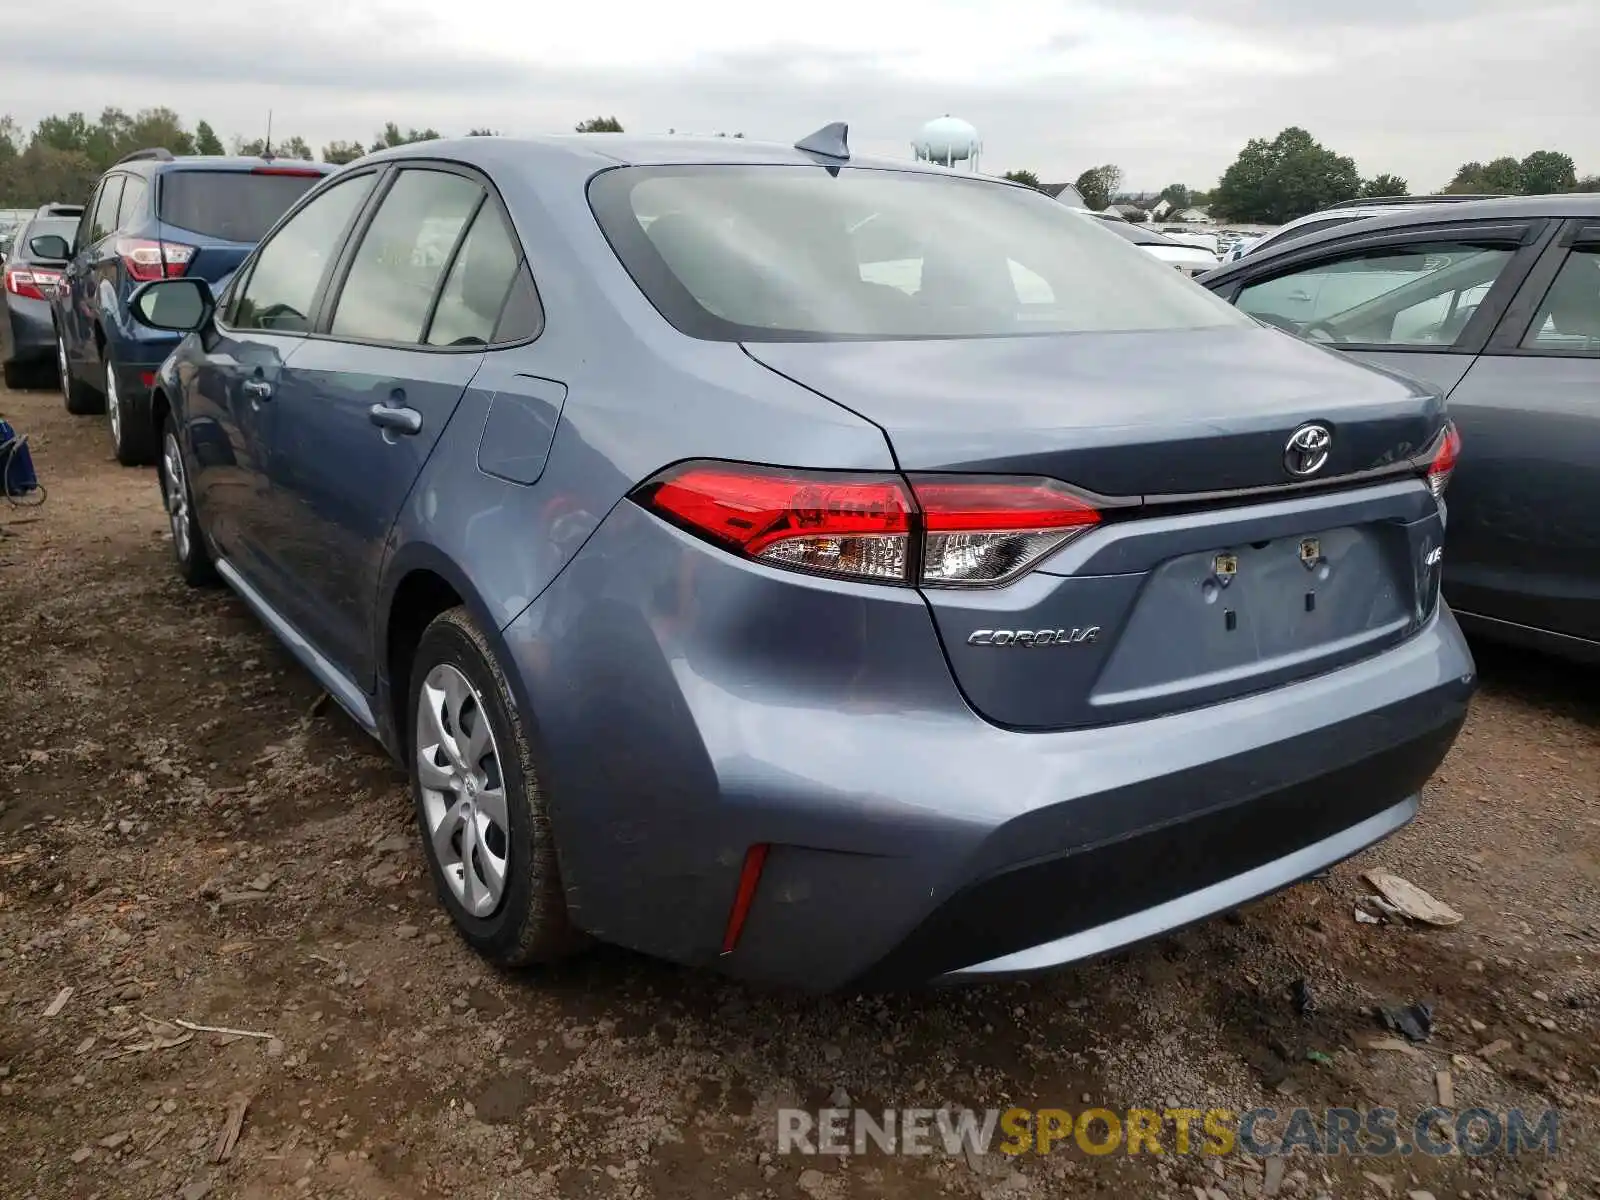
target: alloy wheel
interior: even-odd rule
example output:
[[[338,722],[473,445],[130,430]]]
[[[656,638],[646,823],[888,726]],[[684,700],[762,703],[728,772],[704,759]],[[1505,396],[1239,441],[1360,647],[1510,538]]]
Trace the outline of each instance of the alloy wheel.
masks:
[[[113,447],[119,450],[122,446],[121,411],[117,390],[115,370],[111,363],[107,362],[105,369],[105,390],[106,408]]]
[[[165,496],[174,545],[178,558],[184,562],[188,562],[191,553],[188,491],[184,466],[176,437],[169,430],[164,439],[162,461],[162,473],[165,483]]]
[[[415,726],[418,775],[427,835],[441,871],[456,900],[475,918],[491,916],[501,905],[508,877],[510,836],[507,802],[499,753],[487,711],[478,691],[460,670],[446,662],[430,669],[420,690]]]

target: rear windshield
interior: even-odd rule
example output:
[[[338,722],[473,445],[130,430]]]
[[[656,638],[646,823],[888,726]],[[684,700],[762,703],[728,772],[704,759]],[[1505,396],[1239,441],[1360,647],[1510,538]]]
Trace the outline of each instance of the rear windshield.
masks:
[[[1249,318],[1120,237],[1032,190],[952,175],[849,168],[744,165],[618,169],[598,175],[590,185],[591,208],[626,269],[665,318],[685,333],[708,339],[756,341],[971,337],[1094,331],[1169,330],[1248,326]]]
[[[282,214],[322,176],[318,174],[278,174],[243,171],[165,171],[161,177],[160,216],[161,222],[201,235],[250,245],[259,241]]]
[[[18,257],[30,256],[29,243],[36,238],[49,235],[57,235],[65,239],[70,245],[76,234],[78,223],[77,218],[57,217],[38,217],[22,226],[17,232],[15,249]]]

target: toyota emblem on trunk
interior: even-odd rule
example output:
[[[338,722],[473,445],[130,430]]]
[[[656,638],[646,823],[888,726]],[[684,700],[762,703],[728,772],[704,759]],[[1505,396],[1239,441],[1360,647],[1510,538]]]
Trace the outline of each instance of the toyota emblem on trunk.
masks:
[[[1319,424],[1307,424],[1296,430],[1289,438],[1284,453],[1284,466],[1292,476],[1303,477],[1313,475],[1325,465],[1330,455],[1332,434],[1326,426]]]

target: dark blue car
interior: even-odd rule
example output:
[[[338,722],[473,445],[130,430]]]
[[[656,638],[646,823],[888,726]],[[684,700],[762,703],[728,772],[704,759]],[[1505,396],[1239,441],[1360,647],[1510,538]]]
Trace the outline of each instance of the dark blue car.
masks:
[[[1148,254],[1027,187],[851,154],[836,127],[788,147],[731,139],[482,137],[405,146],[358,161],[318,186],[268,235],[219,297],[192,278],[145,284],[132,307],[151,327],[192,332],[159,372],[160,476],[180,574],[230,584],[354,719],[410,768],[420,840],[443,904],[470,946],[502,965],[548,961],[592,937],[751,978],[813,989],[1047,969],[1161,933],[1310,876],[1405,825],[1463,721],[1476,670],[1439,587],[1445,486],[1461,446],[1436,393],[1261,326]]]
[[[126,305],[133,290],[147,281],[183,276],[217,283],[234,270],[267,229],[317,180],[335,168],[327,164],[248,157],[175,156],[154,148],[128,155],[102,177],[81,217],[55,303],[57,365],[66,406],[73,413],[106,412],[114,453],[125,466],[154,462],[158,440],[148,400],[156,369],[179,340],[170,333],[151,330],[132,320]]]

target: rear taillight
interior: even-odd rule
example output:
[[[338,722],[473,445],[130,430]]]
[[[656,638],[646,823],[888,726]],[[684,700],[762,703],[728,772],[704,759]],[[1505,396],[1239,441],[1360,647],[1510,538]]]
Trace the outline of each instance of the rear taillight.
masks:
[[[1101,519],[1095,507],[1050,480],[986,480],[912,477],[924,534],[921,582],[928,586],[990,586],[1010,581]]]
[[[115,242],[115,250],[131,278],[139,282],[147,282],[167,277],[183,276],[195,253],[195,247],[177,243],[125,238]]]
[[[1428,453],[1424,455],[1420,463],[1430,491],[1435,498],[1441,498],[1449,482],[1461,450],[1461,438],[1452,421],[1447,424]]]
[[[25,299],[49,300],[62,277],[59,272],[29,268],[7,267],[4,272],[4,289],[9,293]]]
[[[796,569],[889,582],[907,582],[912,500],[898,477],[850,478],[737,465],[693,464],[670,471],[647,484],[641,497],[649,507],[698,534],[752,558]]]
[[[912,475],[909,483],[897,476],[849,476],[732,464],[693,463],[670,469],[637,489],[634,499],[668,520],[731,551],[776,566],[852,579],[929,587],[993,587],[1017,577],[1101,519],[1090,503],[1050,480]]]

